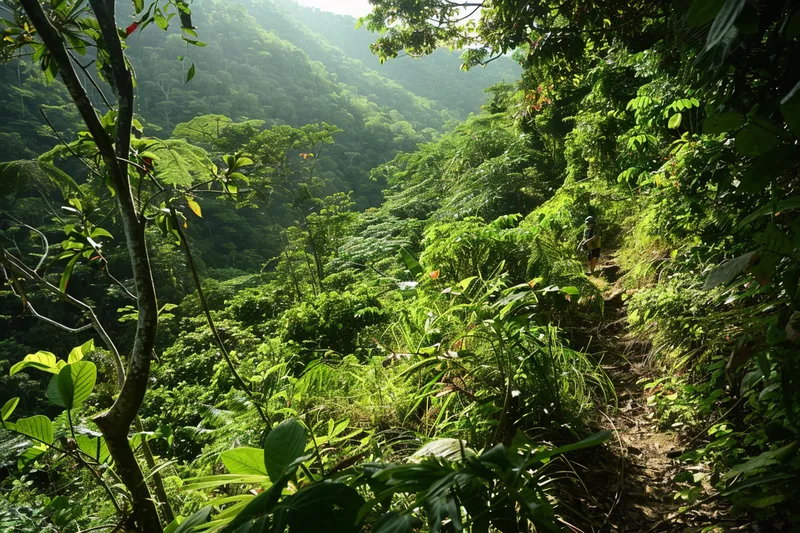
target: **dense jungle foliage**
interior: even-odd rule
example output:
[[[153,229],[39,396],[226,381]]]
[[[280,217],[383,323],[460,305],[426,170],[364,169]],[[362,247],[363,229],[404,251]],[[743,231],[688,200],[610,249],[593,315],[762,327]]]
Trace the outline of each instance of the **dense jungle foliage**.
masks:
[[[800,400],[800,179],[800,2],[748,0],[370,1],[372,12],[359,21],[286,2],[199,0],[1,0],[0,10],[0,264],[4,281],[0,293],[0,531],[276,532],[792,531],[800,527]],[[656,472],[670,493],[650,507],[631,493],[630,455],[639,453],[618,421],[625,419],[677,444],[643,454],[668,465]],[[585,218],[593,216],[602,239],[600,267],[587,273]],[[644,399],[641,411],[625,411],[631,394]]]

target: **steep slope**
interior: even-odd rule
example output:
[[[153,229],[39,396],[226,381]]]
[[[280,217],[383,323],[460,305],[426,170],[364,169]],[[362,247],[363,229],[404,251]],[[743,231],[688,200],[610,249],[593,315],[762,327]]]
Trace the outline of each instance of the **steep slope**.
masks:
[[[260,9],[269,10],[273,22],[268,26],[284,38],[296,44],[301,41],[303,49],[313,58],[324,62],[332,70],[344,78],[346,72],[371,70],[383,77],[394,81],[407,90],[437,103],[463,120],[469,113],[477,112],[486,99],[484,92],[486,88],[503,81],[512,82],[520,78],[521,70],[518,64],[509,57],[502,57],[484,68],[461,71],[460,53],[442,48],[429,56],[418,58],[404,56],[380,65],[378,58],[370,52],[370,45],[377,36],[364,28],[357,28],[357,19],[346,15],[339,15],[299,5],[293,0],[274,0],[280,9],[271,10],[265,1]],[[289,24],[281,12],[285,12],[290,17]]]
[[[134,34],[128,41],[131,58],[137,69],[141,97],[138,111],[150,125],[161,129],[160,136],[168,136],[177,124],[209,112],[231,117],[264,120],[266,127],[283,124],[294,126],[323,122],[336,125],[343,130],[327,154],[323,171],[332,191],[354,189],[361,208],[380,200],[380,185],[367,179],[370,169],[391,158],[399,151],[414,149],[417,144],[433,139],[451,116],[435,105],[385,80],[366,80],[352,75],[344,84],[321,63],[312,60],[304,51],[263,28],[241,3],[212,1],[195,6],[193,17],[201,39],[207,44],[203,47],[187,47],[178,34],[177,24],[171,24],[167,38],[157,30]],[[185,84],[191,61],[197,74]],[[179,56],[187,57],[183,62],[175,60]]]

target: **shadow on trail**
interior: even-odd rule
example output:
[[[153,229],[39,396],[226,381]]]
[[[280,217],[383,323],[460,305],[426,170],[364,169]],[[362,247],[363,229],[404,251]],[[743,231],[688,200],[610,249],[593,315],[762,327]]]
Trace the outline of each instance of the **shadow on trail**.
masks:
[[[673,480],[680,468],[676,459],[683,451],[676,435],[659,428],[654,413],[647,405],[647,395],[642,382],[652,377],[645,363],[650,349],[649,343],[627,336],[627,305],[623,298],[625,293],[619,280],[621,272],[612,255],[599,265],[596,273],[598,286],[603,287],[604,311],[602,318],[595,316],[573,330],[572,341],[574,347],[588,347],[613,383],[617,398],[616,405],[604,405],[599,400],[597,408],[596,430],[607,429],[613,431],[612,439],[601,449],[595,449],[576,457],[573,466],[581,478],[582,485],[568,505],[586,516],[586,523],[573,525],[575,531],[603,531],[647,533],[681,531],[701,531],[704,527],[719,524],[717,510],[699,505],[685,509],[686,503],[673,497],[677,489]]]

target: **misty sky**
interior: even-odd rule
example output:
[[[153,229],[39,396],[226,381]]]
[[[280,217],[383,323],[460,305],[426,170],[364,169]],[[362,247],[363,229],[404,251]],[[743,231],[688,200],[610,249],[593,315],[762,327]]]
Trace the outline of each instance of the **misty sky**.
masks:
[[[350,15],[356,17],[360,17],[366,15],[370,10],[370,6],[367,0],[297,0],[299,4],[318,8],[322,10],[342,14]]]

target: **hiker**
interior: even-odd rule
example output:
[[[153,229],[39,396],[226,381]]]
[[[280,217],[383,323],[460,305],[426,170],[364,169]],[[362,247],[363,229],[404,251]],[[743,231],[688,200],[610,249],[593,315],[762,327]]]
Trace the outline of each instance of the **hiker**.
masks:
[[[597,230],[594,217],[588,216],[585,220],[586,226],[580,246],[587,251],[590,271],[590,275],[594,275],[594,273],[600,254],[601,239]]]

